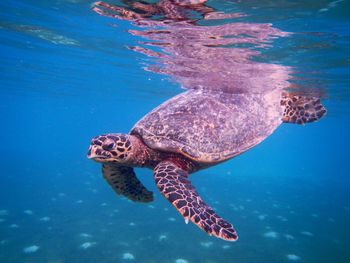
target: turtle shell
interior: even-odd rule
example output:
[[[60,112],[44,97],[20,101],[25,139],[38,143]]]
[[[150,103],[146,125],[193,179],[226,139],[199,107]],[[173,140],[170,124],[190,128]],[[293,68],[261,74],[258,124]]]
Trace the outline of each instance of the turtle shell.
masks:
[[[180,153],[197,162],[208,163],[225,161],[255,146],[272,133],[281,123],[283,110],[280,104],[281,96],[280,91],[261,94],[236,94],[199,90],[188,90],[168,100],[153,110],[136,123],[129,134],[139,136],[147,146],[155,150]]]

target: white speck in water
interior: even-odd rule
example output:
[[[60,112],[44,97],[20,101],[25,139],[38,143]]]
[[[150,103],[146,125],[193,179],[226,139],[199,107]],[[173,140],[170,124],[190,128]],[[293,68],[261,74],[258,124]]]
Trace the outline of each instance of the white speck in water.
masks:
[[[24,210],[23,212],[28,215],[33,215],[33,212],[30,210]]]
[[[176,221],[176,219],[172,217],[168,218],[168,220],[172,222]]]
[[[294,236],[293,236],[289,234],[286,234],[284,235],[287,240],[294,240],[295,239]]]
[[[92,237],[92,235],[87,233],[82,233],[81,232],[80,237],[84,238],[88,238]]]
[[[35,253],[40,247],[36,245],[32,245],[32,246],[27,247],[23,249],[23,253],[29,254],[30,253]]]
[[[8,227],[13,228],[17,228],[20,227],[16,224],[12,224]]]
[[[200,243],[202,247],[208,248],[212,246],[213,244],[213,242],[209,241],[207,242],[202,242]]]
[[[107,206],[107,203],[102,203],[101,206]]]
[[[294,254],[289,254],[286,256],[289,260],[294,261],[299,261],[300,259],[300,257]]]
[[[311,216],[315,218],[319,218],[319,215],[317,214],[312,214]]]
[[[271,232],[267,232],[263,235],[265,236],[263,237],[272,238],[276,239],[278,237],[278,233],[273,231],[269,231]]]
[[[177,263],[189,263],[189,261],[181,258],[177,259],[174,261]]]
[[[152,205],[148,205],[148,208],[154,209],[155,207]]]
[[[282,216],[277,216],[278,219],[285,222],[286,221],[288,220],[284,217]]]
[[[232,248],[228,245],[224,245],[221,247],[225,250]]]
[[[40,218],[39,220],[43,222],[47,222],[50,221],[50,217],[45,216],[45,217]]]
[[[82,244],[81,243],[80,248],[85,249],[87,249],[97,244],[95,243],[97,242],[86,242]]]
[[[168,238],[167,237],[167,236],[163,234],[161,235],[160,235],[158,240],[161,242],[162,241]]]
[[[128,252],[126,253],[124,253],[122,257],[123,260],[134,260],[135,259],[134,255]]]
[[[79,204],[83,203],[83,200],[78,200],[74,203]]]
[[[58,195],[59,197],[63,197],[67,195],[64,193],[59,193]]]
[[[8,211],[6,210],[0,210],[0,216],[4,216],[8,215]]]
[[[129,225],[130,226],[135,226],[135,223],[134,222],[130,222]]]
[[[309,237],[314,236],[314,234],[310,232],[306,231],[304,231],[300,233],[307,236],[311,236]]]
[[[262,221],[263,220],[266,218],[266,215],[262,214],[263,215],[259,215],[258,218],[258,219]]]

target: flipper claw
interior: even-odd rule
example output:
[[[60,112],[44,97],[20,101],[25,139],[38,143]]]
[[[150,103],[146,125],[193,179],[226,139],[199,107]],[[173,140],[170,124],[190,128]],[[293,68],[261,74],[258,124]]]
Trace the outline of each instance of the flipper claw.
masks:
[[[173,163],[169,161],[164,161],[157,165],[154,170],[154,175],[157,186],[161,192],[168,200],[181,214],[184,218],[186,223],[190,220],[208,234],[229,241],[236,241],[238,237],[232,225],[217,215],[213,209],[203,201],[191,183],[191,181],[187,179],[188,173],[178,167]]]

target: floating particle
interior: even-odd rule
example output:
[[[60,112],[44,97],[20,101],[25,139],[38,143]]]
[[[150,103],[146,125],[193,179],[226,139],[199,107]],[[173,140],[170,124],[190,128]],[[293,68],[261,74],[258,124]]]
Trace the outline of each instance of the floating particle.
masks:
[[[82,244],[81,243],[80,248],[85,249],[87,249],[97,244],[95,243],[97,242],[86,242]]]
[[[27,247],[23,249],[23,253],[29,254],[30,253],[35,253],[40,247],[36,245],[32,245],[32,246]]]
[[[80,237],[84,238],[88,238],[92,237],[92,235],[87,233],[82,233],[81,232]]]
[[[282,216],[277,216],[278,219],[285,222],[286,221],[288,220],[284,217]]]
[[[163,234],[161,235],[160,235],[158,240],[161,241],[165,240],[166,238],[167,240],[167,236]]]
[[[45,217],[40,218],[39,220],[43,222],[47,222],[50,221],[50,217],[45,216]]]
[[[294,261],[299,261],[300,259],[300,257],[294,254],[289,254],[286,256],[289,260]]]
[[[124,253],[122,257],[123,260],[134,260],[135,259],[134,255],[128,252],[126,253]]]
[[[307,236],[311,236],[309,237],[314,236],[314,234],[310,232],[306,231],[304,231],[300,233]]]
[[[83,200],[78,200],[74,203],[79,204],[83,203]]]
[[[202,247],[208,248],[212,246],[213,244],[214,243],[210,241],[208,242],[202,242],[200,243]]]
[[[12,224],[8,227],[13,228],[17,228],[20,227],[16,224]]]
[[[295,239],[294,236],[290,235],[291,234],[288,234],[284,235],[287,240],[294,240]]]
[[[8,215],[8,211],[6,210],[0,210],[0,216],[4,216]]]
[[[174,261],[177,263],[189,263],[189,261],[181,258],[177,259]]]
[[[221,247],[225,250],[232,248],[228,245],[224,245]]]
[[[130,226],[135,226],[135,223],[134,222],[130,222],[129,225]]]
[[[23,212],[28,215],[33,215],[33,212],[30,210],[24,210]]]
[[[266,218],[266,215],[260,215],[259,214],[258,219],[262,221],[263,220]]]
[[[168,220],[172,222],[176,221],[176,219],[172,217],[168,218]]]
[[[271,232],[266,232],[264,235],[264,237],[271,238],[277,238],[278,237],[278,233],[273,231],[269,231]]]

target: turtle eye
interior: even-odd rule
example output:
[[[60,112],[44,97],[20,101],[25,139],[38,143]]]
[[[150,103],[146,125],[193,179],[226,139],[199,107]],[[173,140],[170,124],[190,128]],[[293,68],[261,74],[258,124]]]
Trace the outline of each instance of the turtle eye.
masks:
[[[115,143],[111,140],[106,140],[103,144],[102,146],[103,150],[109,151],[113,149],[114,149],[115,145]]]

